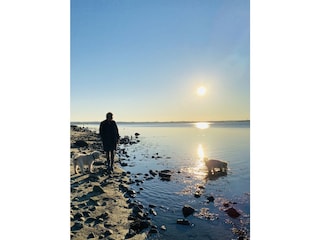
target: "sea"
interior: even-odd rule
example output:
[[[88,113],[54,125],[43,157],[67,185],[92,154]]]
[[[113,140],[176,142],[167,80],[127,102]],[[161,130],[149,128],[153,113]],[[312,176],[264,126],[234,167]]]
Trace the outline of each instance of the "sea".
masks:
[[[153,224],[158,227],[158,232],[148,236],[148,239],[203,239],[214,240],[241,239],[250,239],[250,121],[214,121],[210,122],[135,122],[131,123],[125,122],[117,122],[121,137],[127,136],[135,143],[120,147],[126,151],[127,159],[123,161],[129,165],[121,167],[126,171],[136,180],[136,183],[129,186],[137,193],[134,200],[140,202],[147,210],[151,206],[155,211],[149,215]],[[228,169],[226,174],[209,175],[204,162],[204,157],[228,162]],[[157,176],[153,178],[145,178],[150,175],[150,170],[155,171],[170,170],[171,175],[170,180],[164,180]],[[99,122],[89,123],[70,123],[98,132]],[[182,209],[186,204],[196,210],[194,213],[186,217],[182,214]],[[237,217],[229,215],[227,210],[231,208],[241,215]],[[185,218],[189,224],[183,225],[176,223]]]

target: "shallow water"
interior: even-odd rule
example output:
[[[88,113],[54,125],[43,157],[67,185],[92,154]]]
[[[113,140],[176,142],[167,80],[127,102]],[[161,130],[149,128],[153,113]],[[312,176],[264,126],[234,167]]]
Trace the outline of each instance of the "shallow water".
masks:
[[[158,176],[137,185],[131,185],[138,193],[135,199],[143,204],[147,209],[150,203],[155,205],[156,216],[150,215],[154,224],[158,226],[159,234],[152,234],[148,239],[236,239],[241,235],[249,238],[250,234],[250,122],[211,122],[198,126],[193,123],[118,123],[119,131],[122,137],[126,135],[135,138],[134,133],[139,132],[139,143],[126,147],[129,157],[126,161],[129,165],[123,169],[131,172],[133,178],[144,180],[144,174],[149,174],[149,170],[160,171],[166,169],[172,170],[173,174],[170,181],[161,181]],[[212,158],[227,161],[228,165],[227,175],[214,178],[208,178],[207,170],[203,161],[203,157]],[[176,224],[177,219],[184,218],[182,208],[186,203],[196,209],[195,213],[186,218],[193,224],[187,226]],[[237,218],[231,218],[226,214],[224,204],[229,201],[229,207],[234,207],[241,215]],[[93,130],[97,130],[99,124],[83,124]],[[215,198],[214,202],[208,202],[207,197],[211,195]],[[167,227],[165,231],[159,228],[163,225]],[[200,197],[194,195],[198,190]]]

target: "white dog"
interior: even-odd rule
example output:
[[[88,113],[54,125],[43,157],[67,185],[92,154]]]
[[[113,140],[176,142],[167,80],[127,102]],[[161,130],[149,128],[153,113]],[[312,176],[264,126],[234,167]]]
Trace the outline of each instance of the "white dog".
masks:
[[[226,172],[227,170],[227,162],[221,161],[222,160],[209,159],[206,157],[204,158],[205,164],[210,174],[212,172],[214,173],[218,172],[215,170],[219,169],[217,170],[221,172]]]
[[[77,169],[79,165],[82,174],[84,174],[84,166],[87,165],[89,169],[89,172],[92,173],[92,169],[94,161],[99,158],[101,153],[98,151],[94,151],[94,152],[87,154],[82,154],[74,155],[73,158],[74,171],[76,175],[78,173]]]

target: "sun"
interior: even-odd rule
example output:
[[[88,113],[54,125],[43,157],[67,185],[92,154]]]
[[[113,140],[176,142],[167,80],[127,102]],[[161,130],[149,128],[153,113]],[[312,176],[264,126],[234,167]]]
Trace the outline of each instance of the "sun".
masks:
[[[202,96],[204,96],[206,93],[206,88],[203,86],[199,86],[201,87],[198,87],[197,91],[197,95]]]

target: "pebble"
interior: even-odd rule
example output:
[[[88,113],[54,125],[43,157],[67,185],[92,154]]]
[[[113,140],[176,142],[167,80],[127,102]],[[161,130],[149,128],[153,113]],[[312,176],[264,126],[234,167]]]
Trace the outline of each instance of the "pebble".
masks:
[[[162,225],[160,228],[161,230],[166,231],[167,229],[165,225]]]

